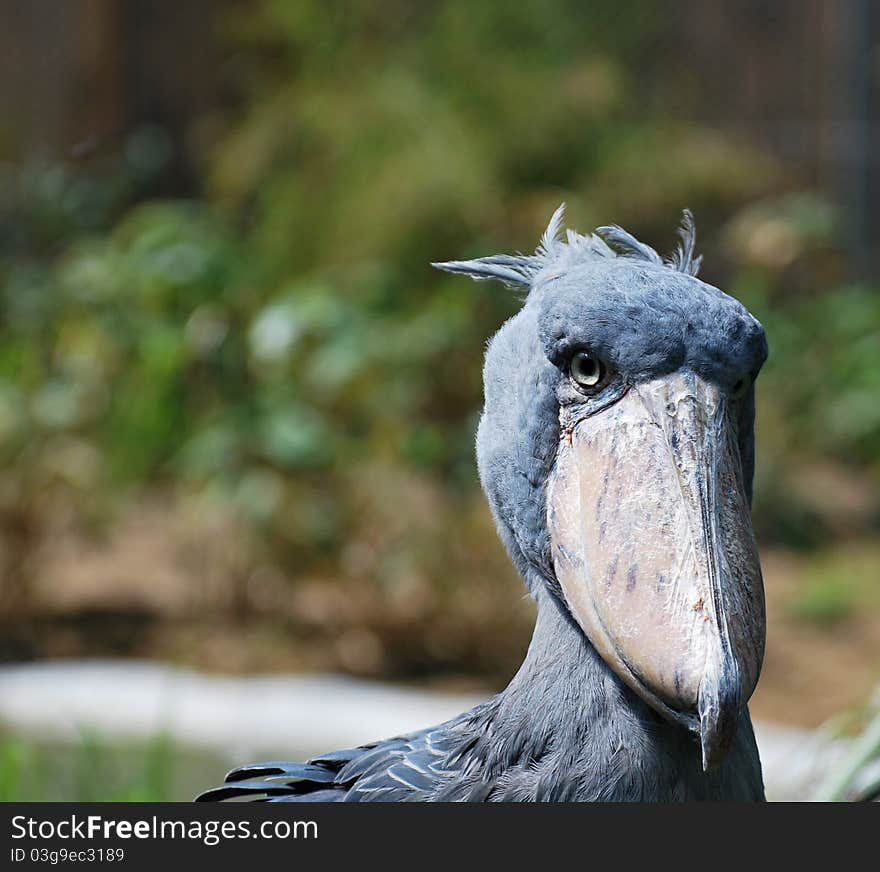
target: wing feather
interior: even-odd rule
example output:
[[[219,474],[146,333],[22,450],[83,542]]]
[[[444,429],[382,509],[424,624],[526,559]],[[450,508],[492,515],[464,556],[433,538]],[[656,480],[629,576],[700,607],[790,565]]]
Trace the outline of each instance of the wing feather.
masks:
[[[451,738],[450,731],[461,719],[412,734],[354,748],[323,754],[306,762],[269,761],[239,767],[229,772],[223,785],[204,791],[196,801],[314,801],[318,802],[351,801],[409,801],[423,799],[434,794],[451,773],[444,767],[449,765],[450,753],[461,741]]]

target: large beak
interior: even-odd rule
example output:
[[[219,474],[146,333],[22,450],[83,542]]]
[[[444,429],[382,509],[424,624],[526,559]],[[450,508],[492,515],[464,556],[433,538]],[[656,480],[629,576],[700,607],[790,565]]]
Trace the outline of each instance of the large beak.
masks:
[[[557,461],[548,488],[548,518],[555,571],[570,610],[605,662],[642,698],[664,716],[700,734],[704,770],[720,762],[731,745],[741,711],[756,686],[763,657],[765,630],[763,583],[742,474],[735,426],[722,390],[690,373],[681,372],[631,387],[616,404],[563,430]]]

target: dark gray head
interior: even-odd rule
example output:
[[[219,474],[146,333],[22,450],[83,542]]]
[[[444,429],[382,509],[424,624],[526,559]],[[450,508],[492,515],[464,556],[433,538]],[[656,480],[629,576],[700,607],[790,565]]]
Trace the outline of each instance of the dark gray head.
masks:
[[[501,328],[489,344],[484,367],[485,405],[476,441],[480,475],[501,535],[513,559],[533,591],[549,590],[562,604],[612,670],[662,715],[700,734],[706,768],[721,760],[729,747],[740,712],[755,688],[763,655],[765,629],[763,588],[749,511],[753,470],[754,381],[768,353],[762,326],[738,301],[696,278],[700,260],[694,256],[694,226],[686,211],[679,249],[668,261],[618,227],[599,228],[595,234],[560,236],[563,207],[559,207],[534,255],[503,255],[434,265],[479,279],[497,279],[528,292],[522,309]]]

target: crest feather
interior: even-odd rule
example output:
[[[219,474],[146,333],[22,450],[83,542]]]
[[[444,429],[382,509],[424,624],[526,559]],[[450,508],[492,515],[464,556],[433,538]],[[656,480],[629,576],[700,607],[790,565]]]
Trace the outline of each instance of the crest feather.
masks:
[[[689,209],[683,209],[682,220],[677,232],[681,240],[675,252],[671,254],[668,260],[669,265],[678,271],[694,276],[698,273],[702,260],[702,256],[695,256],[696,236],[696,229],[693,215]]]
[[[537,248],[536,255],[540,257],[549,258],[554,250],[560,242],[560,238],[566,205],[564,202],[557,207],[552,216]]]
[[[646,244],[641,242],[628,232],[618,225],[609,225],[598,228],[595,232],[618,256],[639,258],[662,266],[663,260],[656,250]]]
[[[523,255],[495,255],[487,257],[464,261],[435,262],[431,264],[435,268],[449,272],[467,275],[476,280],[499,280],[512,287],[529,286],[535,269],[532,263],[534,258]]]
[[[537,275],[551,266],[555,270],[564,270],[598,258],[624,257],[643,261],[691,275],[696,276],[703,258],[695,255],[696,231],[692,213],[685,208],[678,232],[680,242],[676,250],[665,260],[651,247],[642,242],[618,225],[601,226],[592,234],[584,235],[571,230],[566,231],[564,241],[562,236],[565,207],[563,202],[554,212],[534,255],[502,254],[465,261],[453,261],[433,263],[433,267],[449,272],[467,275],[478,280],[499,280],[514,288],[530,288]]]

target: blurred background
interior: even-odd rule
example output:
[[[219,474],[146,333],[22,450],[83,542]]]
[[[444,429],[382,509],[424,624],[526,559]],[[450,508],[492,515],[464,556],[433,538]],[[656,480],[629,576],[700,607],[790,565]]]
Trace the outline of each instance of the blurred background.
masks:
[[[185,700],[199,700],[198,674],[229,704],[202,719],[232,724],[249,674],[347,675],[451,703],[503,688],[525,651],[534,614],[495,534],[477,481],[473,448],[484,342],[519,304],[504,288],[432,272],[429,261],[532,249],[557,203],[567,201],[569,225],[584,231],[614,221],[664,252],[672,248],[682,207],[695,211],[706,280],[741,298],[766,326],[772,353],[758,384],[758,462],[754,514],[765,570],[769,616],[768,658],[752,710],[757,720],[787,727],[857,729],[880,671],[880,9],[869,0],[651,4],[634,0],[320,2],[316,0],[29,0],[0,0],[0,697],[0,799],[186,798],[223,775],[220,751],[264,750],[288,757],[306,749],[282,738],[218,737],[210,752],[175,734],[173,717],[113,732],[111,708],[135,712],[139,681],[189,676]],[[266,718],[286,685],[267,683]],[[82,713],[64,736],[52,729],[74,710]]]

